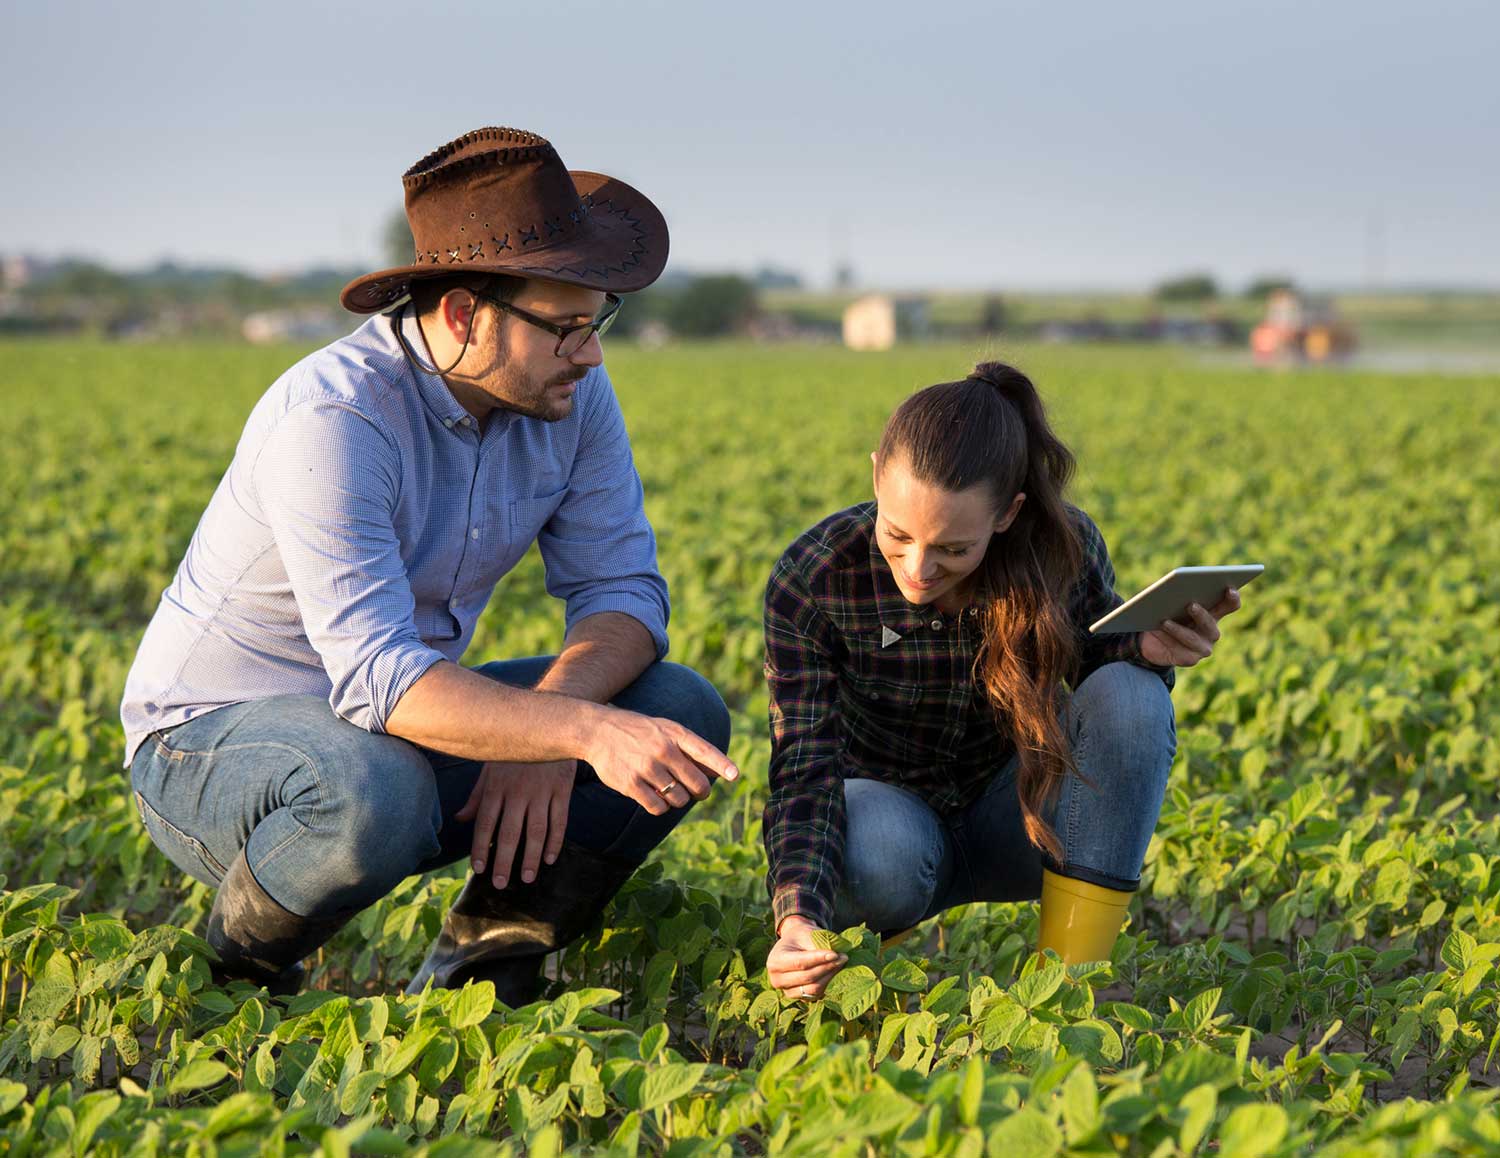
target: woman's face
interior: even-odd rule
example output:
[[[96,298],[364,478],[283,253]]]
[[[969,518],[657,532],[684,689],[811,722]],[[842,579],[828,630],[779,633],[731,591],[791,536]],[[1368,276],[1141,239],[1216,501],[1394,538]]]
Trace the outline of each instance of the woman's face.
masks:
[[[1026,497],[1018,493],[1004,511],[997,512],[988,488],[981,484],[956,493],[915,478],[902,455],[897,454],[875,471],[874,486],[877,503],[876,540],[905,600],[916,605],[936,604],[942,611],[957,611],[967,599],[970,577],[982,563],[992,535],[1010,527]]]

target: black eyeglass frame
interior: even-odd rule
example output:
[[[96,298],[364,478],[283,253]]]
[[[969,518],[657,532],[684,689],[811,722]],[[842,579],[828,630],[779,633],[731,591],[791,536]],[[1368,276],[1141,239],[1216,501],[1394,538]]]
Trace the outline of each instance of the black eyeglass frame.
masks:
[[[555,357],[570,357],[583,347],[594,333],[603,334],[615,320],[623,303],[623,298],[607,291],[605,295],[605,314],[588,322],[570,326],[562,326],[476,289],[475,295],[503,312],[511,314],[527,323],[554,335],[559,339],[554,350]],[[563,346],[570,336],[585,331],[585,336],[574,345],[567,353],[563,353]]]

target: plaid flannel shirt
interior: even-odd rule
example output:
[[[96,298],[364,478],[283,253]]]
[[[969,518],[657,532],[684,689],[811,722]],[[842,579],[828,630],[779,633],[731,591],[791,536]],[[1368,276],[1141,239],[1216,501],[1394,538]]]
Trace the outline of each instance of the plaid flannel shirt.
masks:
[[[797,913],[827,928],[842,875],[845,830],[844,779],[875,778],[911,790],[941,815],[952,815],[974,801],[1015,752],[1006,728],[975,684],[974,667],[980,637],[976,607],[952,616],[905,601],[874,537],[875,503],[869,502],[835,513],[794,540],[773,569],[765,599],[766,662],[772,742],[769,799],[763,814],[774,922]],[[1072,507],[1084,548],[1084,569],[1067,602],[1081,647],[1078,682],[1104,663],[1126,660],[1156,671],[1171,688],[1174,671],[1144,661],[1137,633],[1090,636],[1086,627],[1121,603],[1103,536],[1088,515]]]

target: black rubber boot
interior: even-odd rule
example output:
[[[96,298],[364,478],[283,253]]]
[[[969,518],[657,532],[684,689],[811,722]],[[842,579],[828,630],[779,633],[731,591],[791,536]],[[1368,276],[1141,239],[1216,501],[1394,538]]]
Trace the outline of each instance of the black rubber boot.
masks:
[[[330,939],[355,913],[325,918],[304,918],[286,910],[263,890],[250,870],[243,848],[226,872],[212,906],[205,938],[220,960],[210,968],[216,983],[223,984],[232,979],[243,979],[263,986],[277,996],[297,993],[306,974],[301,961]]]
[[[405,992],[416,995],[431,981],[434,988],[457,988],[472,980],[489,980],[495,984],[497,997],[512,1009],[535,1000],[540,988],[540,969],[546,954],[565,947],[584,933],[639,865],[638,861],[603,855],[566,841],[555,865],[542,865],[535,881],[527,885],[516,876],[504,890],[495,887],[489,874],[471,875],[447,915],[439,936]]]

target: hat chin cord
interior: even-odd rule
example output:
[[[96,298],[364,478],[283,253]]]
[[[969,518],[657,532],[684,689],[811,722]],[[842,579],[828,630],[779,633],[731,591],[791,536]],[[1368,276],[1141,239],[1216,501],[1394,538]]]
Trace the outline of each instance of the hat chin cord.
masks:
[[[472,310],[466,327],[465,339],[459,354],[449,366],[440,370],[436,368],[435,364],[431,367],[424,366],[421,360],[412,349],[405,338],[402,322],[406,308],[412,303],[409,298],[401,304],[396,320],[396,332],[402,348],[412,363],[419,368],[443,378],[449,373],[463,360],[472,336],[472,328],[477,310]],[[425,342],[425,331],[423,331],[420,315],[416,315],[417,324]]]

